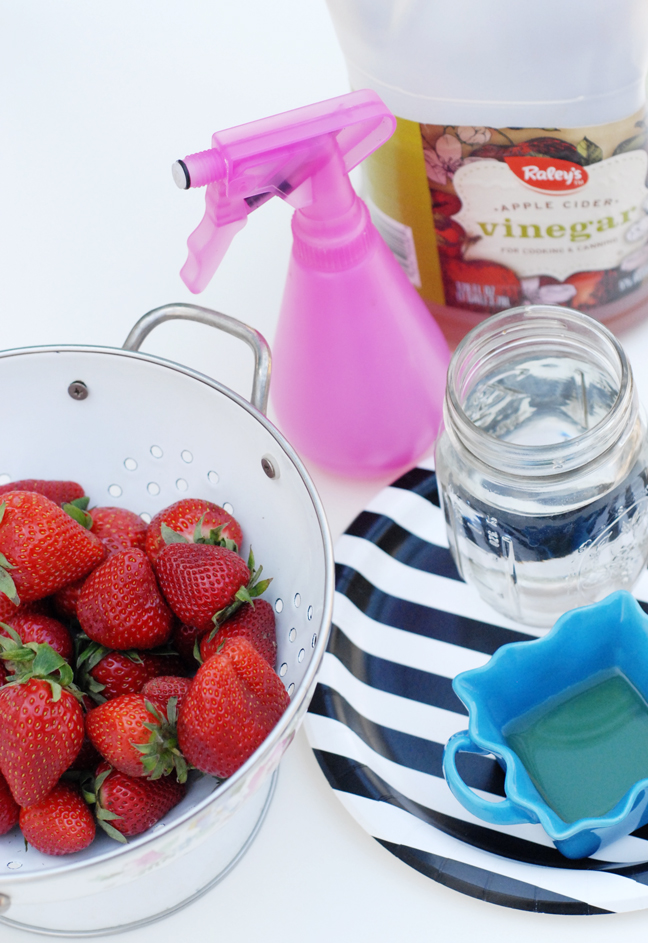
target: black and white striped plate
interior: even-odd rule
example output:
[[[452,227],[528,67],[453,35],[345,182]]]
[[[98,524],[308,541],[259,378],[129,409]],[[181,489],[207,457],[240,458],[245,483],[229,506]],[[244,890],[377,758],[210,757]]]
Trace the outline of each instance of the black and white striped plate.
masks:
[[[370,835],[407,864],[440,883],[489,902],[525,910],[563,914],[593,914],[630,911],[648,907],[648,825],[585,861],[570,861],[558,853],[540,825],[496,827],[471,816],[451,794],[442,775],[442,751],[449,736],[467,726],[466,710],[451,688],[452,678],[459,672],[484,664],[500,645],[541,635],[498,614],[459,578],[448,549],[432,465],[413,469],[379,494],[339,540],[336,547],[337,584],[332,634],[306,722],[306,733],[322,769],[342,804]],[[494,758],[462,753],[458,761],[464,779],[477,793],[503,796],[503,773]],[[648,611],[648,577],[645,573],[634,592]]]

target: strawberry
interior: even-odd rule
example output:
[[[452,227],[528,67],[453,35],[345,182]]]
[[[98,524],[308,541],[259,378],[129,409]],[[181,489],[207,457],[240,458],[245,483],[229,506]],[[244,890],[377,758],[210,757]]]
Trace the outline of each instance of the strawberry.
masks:
[[[20,808],[14,799],[7,783],[3,776],[0,774],[0,835],[4,835],[14,827],[18,822]]]
[[[247,639],[254,646],[270,665],[274,669],[277,651],[274,610],[271,605],[264,600],[256,600],[253,606],[248,603],[244,605],[232,616],[225,621],[218,629],[204,635],[200,641],[200,655],[203,661],[207,661],[217,650],[225,638],[243,637]]]
[[[105,552],[100,540],[79,524],[48,498],[35,492],[13,491],[5,494],[0,509],[0,537],[1,569],[0,591],[16,602],[41,599],[89,572],[103,559]]]
[[[137,549],[144,550],[147,530],[147,524],[136,514],[126,509],[115,507],[99,507],[91,509],[90,513],[92,520],[91,532],[98,536],[110,554],[126,549]]]
[[[24,604],[17,606],[7,598],[4,594],[0,593],[0,621],[7,622],[14,616],[26,613],[40,613],[44,615],[51,615],[52,613],[50,602],[47,598]]]
[[[83,798],[75,786],[69,783],[61,781],[42,799],[28,808],[20,809],[19,823],[26,842],[45,854],[62,855],[80,851],[89,846],[95,837],[95,824],[93,816]]]
[[[159,554],[156,565],[156,573],[162,590],[171,608],[182,621],[203,632],[212,627],[215,621],[227,618],[242,604],[261,594],[267,587],[269,580],[257,581],[262,569],[254,570],[254,557],[250,551],[249,566],[235,553],[227,548],[206,544],[171,543]]]
[[[175,767],[179,781],[185,781],[187,768],[183,757],[178,753],[175,729],[175,710],[170,710],[168,720],[141,694],[134,693],[118,696],[92,709],[86,717],[86,730],[91,741],[100,754],[114,767],[130,776],[157,779],[170,773]]]
[[[77,617],[84,631],[89,637],[107,648],[123,650],[130,649],[149,649],[164,644],[170,637],[173,622],[172,615],[159,591],[153,570],[145,553],[137,549],[119,551],[111,556],[88,577],[80,593],[77,606]]]
[[[197,661],[194,653],[196,642],[205,631],[183,623],[177,622],[173,630],[170,644],[180,655],[186,665],[192,670],[197,669]]]
[[[71,659],[73,652],[73,643],[69,630],[59,621],[51,617],[27,611],[19,613],[7,619],[6,624],[15,630],[24,644],[28,642],[47,643],[67,661]],[[9,634],[0,622],[0,634],[9,638]]]
[[[79,596],[86,578],[85,576],[66,585],[53,594],[52,599],[56,613],[65,619],[76,619],[76,610]]]
[[[0,637],[0,645],[15,663],[17,672],[0,689],[0,768],[17,803],[25,808],[39,802],[54,786],[62,774],[74,761],[83,743],[84,727],[82,710],[74,693],[71,667],[47,644],[28,643],[22,648],[14,630],[15,639]]]
[[[168,702],[172,697],[176,697],[177,711],[179,712],[192,683],[191,679],[184,677],[168,675],[159,675],[144,684],[141,690],[142,695],[166,716]]]
[[[122,694],[139,692],[145,683],[159,675],[178,673],[184,673],[184,664],[177,654],[156,654],[137,650],[121,651],[109,650],[95,642],[90,642],[81,652],[77,661],[77,667],[80,671],[78,683],[98,704]]]
[[[155,781],[132,777],[112,768],[109,764],[104,762],[98,767],[93,798],[96,802],[96,813],[98,824],[112,837],[123,842],[125,837],[133,837],[145,831],[165,816],[184,797],[186,788],[173,777],[164,777]]]
[[[261,744],[275,725],[288,705],[289,697],[281,681],[266,661],[248,641],[242,638],[226,639],[223,647],[199,668],[178,717],[178,742],[181,750],[188,761],[201,771],[223,778],[231,776],[252,754]]]
[[[45,496],[60,507],[64,504],[71,502],[84,496],[84,490],[78,483],[71,481],[57,481],[28,479],[13,482],[0,486],[0,495],[13,491],[22,491],[35,492]]]
[[[218,541],[229,549],[238,549],[242,546],[243,536],[240,526],[234,517],[221,507],[205,500],[197,499],[183,499],[155,515],[147,529],[145,549],[153,565],[165,546],[162,524],[188,542],[211,542]],[[218,532],[212,540],[213,531]],[[232,548],[231,541],[237,546]]]

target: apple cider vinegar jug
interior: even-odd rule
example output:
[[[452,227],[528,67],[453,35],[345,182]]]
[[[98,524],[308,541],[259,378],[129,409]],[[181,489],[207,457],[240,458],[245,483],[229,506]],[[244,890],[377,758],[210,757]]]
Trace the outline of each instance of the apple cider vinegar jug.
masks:
[[[618,331],[648,316],[648,211],[645,77],[648,64],[648,5],[642,0],[547,0],[541,5],[510,0],[459,0],[452,4],[430,0],[327,0],[348,65],[352,87],[375,89],[398,118],[397,132],[364,164],[365,188],[374,222],[453,345],[487,316],[524,304],[560,304],[586,313]]]

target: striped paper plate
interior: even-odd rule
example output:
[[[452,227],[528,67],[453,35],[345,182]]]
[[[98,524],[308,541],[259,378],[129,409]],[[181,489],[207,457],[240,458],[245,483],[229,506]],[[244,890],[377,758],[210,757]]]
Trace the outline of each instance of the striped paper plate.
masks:
[[[340,801],[365,830],[394,855],[437,882],[492,903],[525,910],[563,914],[596,914],[648,908],[648,825],[604,850],[599,856],[573,862],[560,855],[540,825],[494,826],[472,816],[451,794],[442,775],[442,752],[450,735],[467,727],[467,712],[450,685],[456,673],[483,665],[500,645],[541,635],[498,614],[459,578],[450,555],[432,466],[415,468],[379,494],[339,540],[336,547],[337,586],[332,635],[306,721],[306,733],[322,769]],[[503,772],[493,758],[463,753],[458,761],[464,779],[478,794],[503,797]],[[635,591],[640,601],[648,600],[648,578],[645,574]]]

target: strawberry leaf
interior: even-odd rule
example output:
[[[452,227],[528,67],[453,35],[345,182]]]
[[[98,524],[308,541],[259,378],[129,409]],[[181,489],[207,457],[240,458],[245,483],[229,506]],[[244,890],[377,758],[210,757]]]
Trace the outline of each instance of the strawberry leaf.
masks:
[[[90,530],[93,525],[93,520],[90,514],[73,502],[63,504],[62,508],[69,516],[86,529]],[[75,499],[79,501],[84,499]]]
[[[113,812],[102,807],[98,807],[96,811],[96,817],[102,821],[109,821],[122,818],[121,816]]]
[[[21,603],[13,580],[5,568],[0,565],[0,593],[4,593],[10,600],[13,603],[17,606]]]
[[[206,511],[200,518],[198,522],[196,523],[193,534],[193,542],[197,543],[201,543],[205,542],[203,535],[203,525],[206,514]]]
[[[83,511],[87,511],[90,500],[90,498],[84,495],[84,496],[72,500],[69,504]]]
[[[180,543],[189,543],[188,539],[183,535],[175,531],[163,522],[161,525],[161,535],[165,544]]]
[[[97,813],[97,824],[113,839],[125,844],[127,840],[123,834],[116,829],[108,822],[99,817],[99,813]]]

